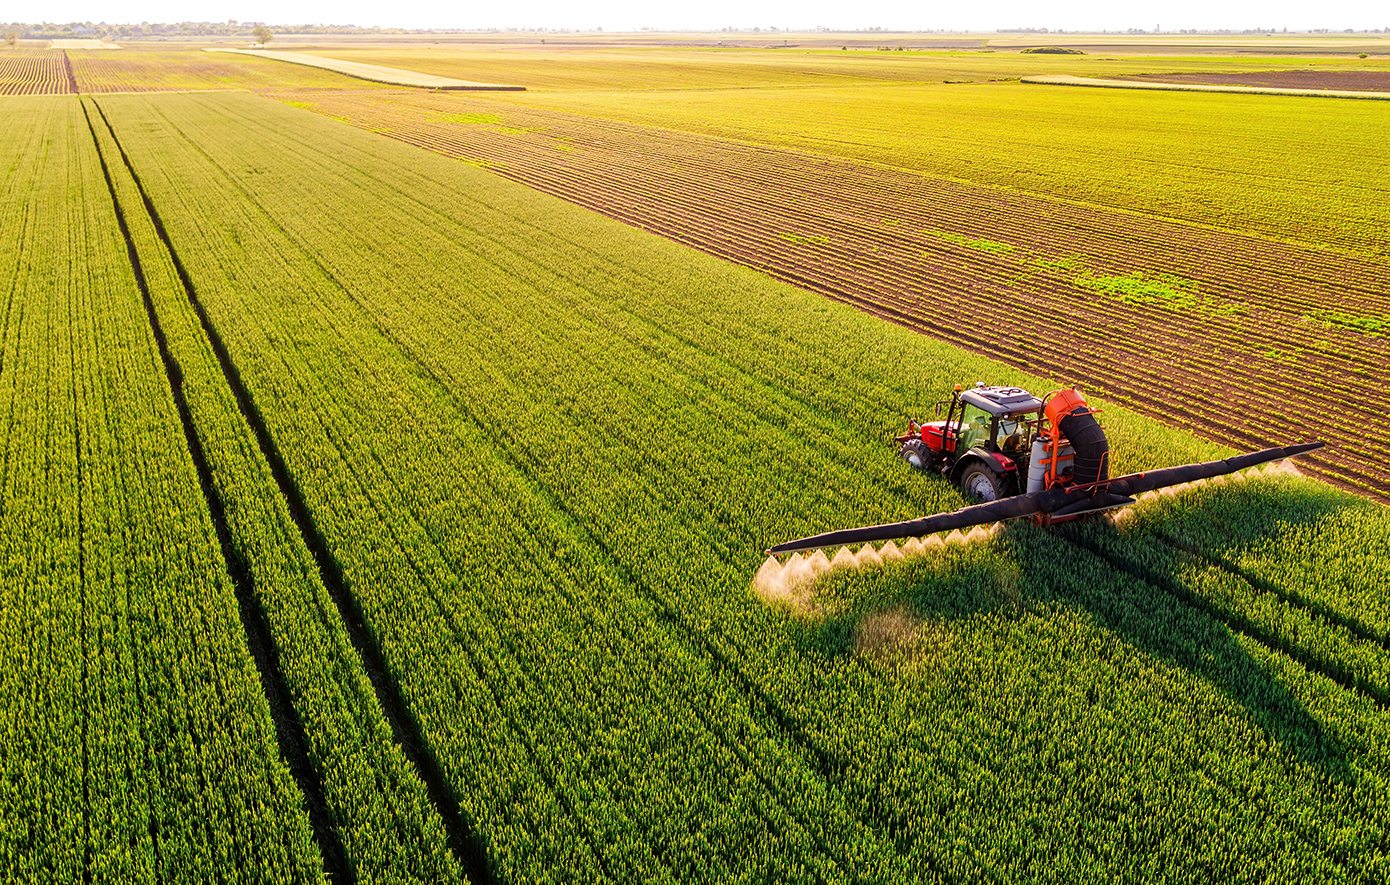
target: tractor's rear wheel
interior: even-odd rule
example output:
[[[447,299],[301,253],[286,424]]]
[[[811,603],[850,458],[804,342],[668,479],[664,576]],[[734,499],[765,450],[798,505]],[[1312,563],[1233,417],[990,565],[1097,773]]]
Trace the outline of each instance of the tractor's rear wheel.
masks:
[[[1002,497],[1002,484],[997,474],[985,465],[976,463],[966,468],[959,481],[959,486],[967,497],[979,503],[985,503],[995,501]]]
[[[900,457],[914,468],[924,469],[931,464],[931,451],[921,439],[913,439],[904,443],[900,449]]]

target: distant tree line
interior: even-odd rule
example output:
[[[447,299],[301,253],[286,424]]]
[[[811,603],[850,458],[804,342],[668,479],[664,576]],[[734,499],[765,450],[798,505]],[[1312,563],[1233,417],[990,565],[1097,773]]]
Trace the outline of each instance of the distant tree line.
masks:
[[[390,35],[458,32],[454,30],[417,30],[396,28],[360,27],[353,25],[271,25],[257,21],[240,22],[230,20],[223,22],[139,23],[111,24],[105,22],[33,23],[14,22],[0,26],[0,32],[17,34],[18,39],[66,39],[87,37],[111,40],[133,40],[175,37],[243,37],[249,40],[257,37],[256,30],[262,28],[274,33],[343,35],[350,34],[377,34]]]

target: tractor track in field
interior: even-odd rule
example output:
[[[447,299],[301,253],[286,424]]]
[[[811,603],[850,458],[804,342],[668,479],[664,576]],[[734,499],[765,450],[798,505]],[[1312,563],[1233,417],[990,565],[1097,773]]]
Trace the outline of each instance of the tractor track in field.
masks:
[[[1382,710],[1390,709],[1390,692],[1381,686],[1369,685],[1355,674],[1333,662],[1321,660],[1306,650],[1274,634],[1240,614],[1225,610],[1169,577],[1104,548],[1075,530],[1065,530],[1057,535],[1072,546],[1082,549],[1127,575],[1159,590],[1211,618],[1233,632],[1238,633],[1274,652],[1282,653],[1309,672],[1328,679],[1347,691],[1363,696]],[[1251,583],[1252,589],[1263,590],[1258,585]]]
[[[728,654],[692,625],[666,597],[629,569],[607,543],[583,525],[563,500],[534,480],[525,463],[510,446],[497,445],[496,452],[544,500],[551,511],[563,514],[571,531],[599,551],[614,573],[651,605],[653,615],[675,639],[703,656],[744,693],[754,710],[761,708],[767,722],[787,736],[812,762],[812,768],[829,786],[836,783],[835,774],[845,766],[820,748],[782,705],[760,688]],[[498,438],[487,423],[423,357],[363,303],[322,264],[319,269],[370,319],[375,329],[415,366],[415,371],[445,397],[479,432],[491,438]],[[699,710],[694,714],[735,753],[747,758],[747,751],[722,730],[713,727]],[[781,797],[781,791],[750,763],[750,770],[772,795]],[[570,799],[552,783],[550,787],[572,814],[576,813]],[[818,835],[813,835],[824,855],[842,861]],[[795,812],[808,833],[817,832],[805,814]],[[593,852],[600,865],[605,861],[597,845]],[[871,826],[861,818],[856,817],[862,825]],[[535,756],[528,740],[528,752]]]
[[[697,629],[667,598],[624,565],[611,546],[582,526],[567,504],[536,484],[525,462],[509,446],[497,446],[498,453],[512,469],[545,498],[549,509],[565,515],[572,530],[602,553],[615,572],[652,606],[653,614],[673,638],[694,650],[698,656],[708,660],[740,690],[767,725],[785,734],[811,763],[810,768],[830,786],[847,764],[827,754],[784,707],[756,683],[734,659],[732,655]],[[470,423],[489,438],[501,438],[474,409],[460,398],[457,391],[409,342],[401,337],[379,313],[366,303],[303,243],[282,227],[283,231],[319,269],[369,320],[375,329],[410,361],[419,377],[438,390]],[[739,744],[719,729],[709,728],[736,753],[746,753]],[[780,796],[780,791],[760,773],[755,774],[771,793]],[[552,790],[573,814],[568,798],[551,783]],[[821,850],[828,857],[838,857],[822,842]],[[816,830],[802,814],[802,823],[810,833]],[[873,828],[869,821],[856,817],[862,825]],[[595,855],[602,864],[603,856],[596,848]],[[422,211],[431,211],[427,205],[419,204]],[[267,216],[271,224],[279,223]]]
[[[1150,528],[1152,535],[1173,549],[1206,562],[1211,566],[1242,580],[1254,589],[1274,596],[1283,602],[1301,609],[1331,626],[1345,630],[1359,640],[1376,644],[1390,652],[1390,636],[1376,630],[1349,616],[1253,573],[1217,553],[1202,550],[1175,537],[1159,528]]]
[[[504,111],[496,104],[454,97],[315,96],[318,109],[420,147],[479,163],[501,176],[1018,367],[1078,382],[1175,426],[1192,425],[1199,435],[1231,445],[1261,447],[1330,431],[1322,417],[1351,410],[1390,411],[1390,399],[1377,379],[1390,350],[1383,340],[1316,321],[1340,308],[1373,312],[1390,309],[1383,268],[1374,261],[1236,233],[946,181],[824,156],[553,111],[506,106],[504,127],[445,125],[430,116],[444,110]],[[1122,274],[1137,268],[1169,270],[1195,281],[1199,297],[1239,309],[1231,316],[1208,308],[1182,311],[1105,296],[1076,282],[1093,274]],[[1325,480],[1390,501],[1390,459],[1355,435],[1332,431],[1330,448],[1306,461]],[[1083,251],[1084,273],[1056,269],[1047,261],[1073,257]],[[1311,373],[1332,380],[1311,392],[1302,380]],[[1240,418],[1247,414],[1265,416],[1255,428]]]
[[[278,651],[264,613],[256,599],[254,580],[247,566],[236,551],[223,502],[216,489],[211,469],[184,395],[182,370],[169,348],[111,172],[85,99],[82,107],[109,192],[113,208],[150,327],[178,413],[185,440],[219,544],[225,570],[233,586],[243,628],[272,717],[279,752],[303,796],[325,871],[337,885],[356,883],[356,874],[332,822],[323,794],[322,780],[309,755],[308,741],[280,667]]]
[[[252,430],[304,544],[313,557],[323,583],[338,610],[396,742],[425,785],[428,798],[445,826],[448,848],[472,882],[481,885],[497,882],[482,839],[464,813],[440,764],[388,670],[379,644],[367,628],[360,608],[292,476],[225,345],[211,321],[153,203],[99,104],[93,103],[112,138],[144,204],[144,208],[175,269],[187,299],[215,355],[243,419]],[[287,714],[297,732],[304,760],[316,785],[319,781],[308,758],[302,727],[290,703]],[[200,460],[202,451],[180,393],[178,397],[191,447],[197,445]],[[329,829],[347,876],[337,881],[356,881],[336,834]],[[211,472],[202,458],[200,472],[210,503],[217,498],[211,486]],[[262,640],[275,649],[264,617],[251,594],[250,601],[263,629]],[[223,541],[224,554],[230,554],[228,565],[240,560],[231,549],[229,531]],[[160,348],[173,368],[171,385],[178,370],[159,333]],[[151,323],[157,329],[157,318],[141,277]],[[219,534],[228,531],[218,500]],[[133,261],[137,261],[132,240],[126,237]],[[284,689],[277,662],[273,671]],[[318,803],[323,806],[321,785],[317,789]],[[239,564],[248,583],[244,564]]]

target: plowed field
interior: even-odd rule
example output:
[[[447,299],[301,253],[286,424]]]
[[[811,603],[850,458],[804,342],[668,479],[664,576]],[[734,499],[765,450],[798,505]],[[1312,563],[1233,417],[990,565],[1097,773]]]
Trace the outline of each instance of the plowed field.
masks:
[[[0,95],[66,94],[73,91],[69,76],[70,70],[66,63],[65,52],[46,51],[25,51],[0,55]]]
[[[1329,479],[1384,497],[1390,496],[1390,454],[1366,434],[1362,417],[1390,413],[1383,368],[1390,353],[1390,283],[1381,262],[1256,237],[920,175],[876,165],[555,111],[513,107],[443,96],[321,94],[299,104],[410,143],[487,166],[498,174],[1032,371],[1075,382],[1235,448],[1258,447],[1316,437],[1331,445],[1307,464]]]
[[[334,89],[369,90],[384,88],[377,84],[325,70],[302,66],[288,66],[274,60],[230,53],[211,53],[192,48],[169,48],[165,46],[133,44],[120,52],[73,52],[68,54],[72,78],[71,85],[63,71],[63,88],[57,91],[91,94],[234,89],[293,91],[301,89],[320,90]],[[0,83],[5,83],[6,77],[0,71]],[[61,53],[48,53],[57,59]]]
[[[1390,71],[1284,70],[1237,73],[1231,72],[1182,72],[1128,76],[1118,76],[1114,78],[1142,82],[1152,82],[1215,85],[1236,85],[1285,89],[1360,91],[1390,93]]]

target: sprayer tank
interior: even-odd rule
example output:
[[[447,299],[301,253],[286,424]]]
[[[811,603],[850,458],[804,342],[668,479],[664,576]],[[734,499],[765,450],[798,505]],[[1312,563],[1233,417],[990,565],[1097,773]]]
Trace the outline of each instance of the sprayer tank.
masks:
[[[1043,436],[1035,439],[1032,445],[1029,463],[1026,491],[1032,493],[1045,490],[1045,477],[1052,465],[1053,459],[1049,451],[1051,440],[1047,437]],[[1063,444],[1057,454],[1055,475],[1060,476],[1070,469],[1074,459],[1074,451],[1071,445]]]

